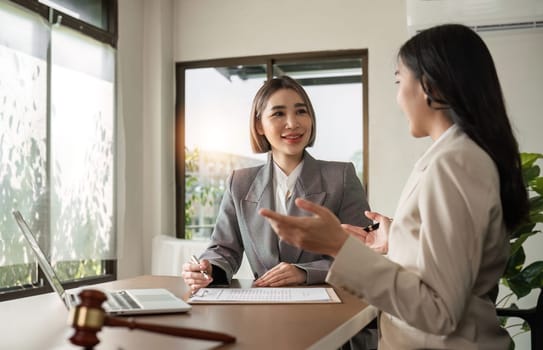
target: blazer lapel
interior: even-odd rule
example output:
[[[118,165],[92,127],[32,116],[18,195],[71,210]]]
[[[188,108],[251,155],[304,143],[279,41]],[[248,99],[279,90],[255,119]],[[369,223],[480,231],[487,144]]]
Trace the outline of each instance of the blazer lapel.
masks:
[[[293,201],[297,198],[303,198],[317,204],[322,205],[326,197],[326,193],[322,189],[322,178],[320,168],[318,162],[306,152],[304,154],[304,164],[302,170],[294,188],[293,194],[290,198],[287,204],[287,214],[293,216],[310,216],[311,214],[297,207]],[[280,259],[285,262],[294,263],[298,262],[303,250],[293,246],[280,240],[279,243]]]
[[[452,125],[450,128],[449,133],[444,139],[438,141],[440,144],[433,144],[423,155],[420,159],[416,162],[412,172],[401,194],[400,199],[398,203],[396,211],[400,210],[413,191],[416,187],[422,175],[430,162],[435,156],[437,152],[443,145],[448,143],[452,139],[457,138],[460,132],[456,125]]]
[[[243,220],[247,226],[247,233],[250,237],[250,242],[255,253],[266,270],[270,269],[279,263],[278,236],[274,233],[272,228],[265,218],[258,214],[260,208],[274,209],[274,199],[272,175],[273,168],[271,154],[270,152],[267,163],[262,167],[256,176],[246,196],[242,201],[242,212],[244,216]]]
[[[403,207],[403,203],[407,200],[415,188],[419,181],[421,175],[424,168],[420,168],[417,166],[415,166],[409,177],[407,182],[404,187],[400,196],[400,198],[397,205],[397,210],[399,210],[399,208]]]

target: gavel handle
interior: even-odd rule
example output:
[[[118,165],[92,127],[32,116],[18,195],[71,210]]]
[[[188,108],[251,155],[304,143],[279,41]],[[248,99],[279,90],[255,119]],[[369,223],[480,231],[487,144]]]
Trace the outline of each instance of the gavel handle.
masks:
[[[152,324],[139,323],[132,319],[127,320],[115,317],[105,316],[104,325],[115,327],[126,327],[132,329],[139,329],[157,333],[190,338],[214,341],[218,341],[226,343],[232,343],[236,341],[236,338],[230,335],[224,333],[218,332],[201,330],[189,328],[165,326]]]

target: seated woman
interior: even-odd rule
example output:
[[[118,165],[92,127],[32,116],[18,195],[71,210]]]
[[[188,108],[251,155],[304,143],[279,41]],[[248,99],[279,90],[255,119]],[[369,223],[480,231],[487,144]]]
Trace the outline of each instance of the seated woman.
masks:
[[[292,215],[306,215],[293,204],[294,198],[300,197],[328,208],[344,223],[359,226],[371,223],[362,213],[369,209],[364,191],[351,163],[316,160],[306,151],[306,147],[313,145],[316,133],[315,114],[309,98],[301,85],[289,77],[284,76],[267,81],[259,90],[253,101],[250,121],[252,149],[257,153],[268,153],[267,163],[261,166],[236,170],[229,176],[210,244],[200,257],[200,264],[184,263],[182,276],[193,292],[212,283],[217,284],[229,283],[240,266],[244,251],[256,280],[254,285],[275,287],[290,285],[323,283],[332,260],[330,256],[300,249],[278,239],[268,222],[257,212],[262,208],[272,208],[281,213]],[[206,278],[200,271],[206,271],[210,278]]]

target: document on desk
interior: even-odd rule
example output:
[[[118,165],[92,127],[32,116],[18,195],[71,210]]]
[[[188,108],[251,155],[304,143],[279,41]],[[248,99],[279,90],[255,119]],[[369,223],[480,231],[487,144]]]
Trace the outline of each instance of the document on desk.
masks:
[[[276,304],[299,303],[341,303],[341,301],[333,289],[328,287],[310,287],[300,288],[296,287],[280,288],[271,288],[203,288],[199,290],[188,299],[188,303],[195,304]]]

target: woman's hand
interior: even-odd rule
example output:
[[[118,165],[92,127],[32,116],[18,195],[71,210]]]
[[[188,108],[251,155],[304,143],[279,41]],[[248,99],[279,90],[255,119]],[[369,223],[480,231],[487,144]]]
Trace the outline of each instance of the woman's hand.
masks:
[[[268,271],[254,282],[255,287],[276,287],[292,285],[302,284],[306,282],[306,272],[292,264],[282,262],[277,265]]]
[[[259,214],[266,217],[276,233],[286,242],[290,244],[313,252],[320,253],[335,257],[349,235],[343,230],[338,219],[328,208],[321,206],[300,198],[296,198],[295,203],[299,208],[314,214],[311,216],[306,216],[298,217],[282,215],[269,209],[260,209]]]
[[[196,264],[188,263],[183,264],[182,276],[185,282],[190,288],[192,293],[197,292],[200,288],[204,288],[208,286],[212,281],[212,265],[205,259],[200,261],[200,264]],[[206,271],[208,278],[207,280],[204,275],[201,271]]]
[[[346,232],[359,239],[372,249],[378,253],[385,254],[388,252],[388,235],[389,229],[392,219],[375,212],[366,211],[365,214],[371,220],[379,222],[379,228],[375,230],[368,232],[361,227],[345,224],[340,225]]]

